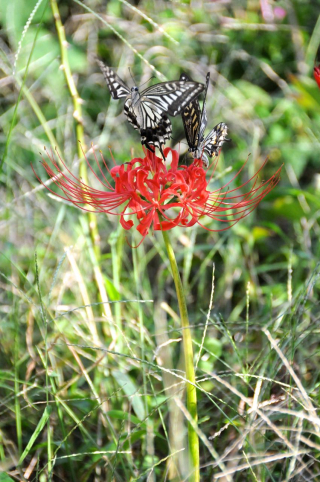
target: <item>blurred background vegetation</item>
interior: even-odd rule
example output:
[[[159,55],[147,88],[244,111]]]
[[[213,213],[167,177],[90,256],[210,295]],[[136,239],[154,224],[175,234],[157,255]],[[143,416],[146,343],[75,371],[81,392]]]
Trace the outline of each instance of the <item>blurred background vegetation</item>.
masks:
[[[185,461],[185,413],[175,398],[184,400],[183,382],[176,376],[183,373],[178,308],[160,233],[150,234],[138,249],[130,248],[141,240],[137,232],[123,233],[117,219],[102,215],[92,218],[43,191],[30,166],[45,180],[39,153],[56,146],[69,167],[79,172],[79,125],[87,146],[94,142],[111,164],[109,145],[118,163],[142,154],[139,137],[124,119],[122,102],[113,101],[93,57],[97,54],[131,86],[130,67],[138,85],[158,74],[158,80],[178,78],[183,71],[202,83],[208,70],[212,75],[207,100],[208,128],[225,121],[232,141],[222,147],[215,184],[229,181],[250,155],[242,176],[243,183],[269,158],[260,179],[266,179],[283,164],[281,182],[250,216],[226,232],[208,232],[201,228],[175,229],[171,234],[187,294],[197,360],[204,329],[206,334],[197,370],[201,440],[202,481],[319,481],[319,422],[316,415],[320,401],[319,272],[320,160],[320,91],[312,76],[320,39],[319,1],[296,0],[200,1],[60,1],[59,8],[67,39],[60,45],[50,1],[0,0],[0,106],[0,249],[0,394],[0,480],[144,481],[188,480]],[[61,52],[67,51],[72,76],[81,100],[82,119],[77,118],[62,64]],[[174,118],[172,144],[184,156],[186,148],[181,118]],[[214,269],[213,309],[207,318]],[[210,220],[209,229],[220,228]],[[90,175],[91,186],[98,182]]]

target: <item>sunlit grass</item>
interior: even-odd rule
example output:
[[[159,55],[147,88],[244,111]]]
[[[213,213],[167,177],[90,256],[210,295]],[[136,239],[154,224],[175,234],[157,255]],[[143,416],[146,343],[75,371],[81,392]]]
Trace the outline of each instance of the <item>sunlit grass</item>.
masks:
[[[223,174],[229,181],[251,153],[250,161],[242,173],[245,182],[268,156],[270,160],[260,180],[266,179],[284,162],[281,182],[249,217],[226,233],[209,233],[199,228],[174,229],[172,240],[186,295],[192,331],[198,401],[201,481],[262,481],[316,480],[319,475],[319,253],[319,216],[320,92],[311,75],[320,29],[311,5],[278,4],[288,12],[283,20],[268,21],[262,15],[259,1],[243,6],[214,2],[196,4],[158,4],[142,1],[131,6],[114,1],[89,3],[94,15],[77,2],[59,6],[68,44],[64,45],[81,104],[83,125],[74,116],[74,105],[65,78],[56,28],[49,5],[24,2],[1,3],[0,20],[5,32],[0,44],[1,91],[0,146],[3,163],[0,178],[0,361],[0,480],[144,481],[188,481],[186,434],[189,416],[185,403],[185,380],[178,306],[161,233],[150,234],[135,251],[139,235],[124,233],[117,220],[101,215],[98,220],[98,237],[93,237],[89,219],[73,207],[47,196],[31,171],[31,162],[38,169],[44,146],[59,149],[68,166],[79,169],[78,143],[80,124],[86,145],[93,141],[111,163],[108,145],[119,163],[142,154],[138,135],[126,123],[119,106],[113,102],[92,57],[98,53],[130,83],[129,66],[141,84],[151,77],[153,68],[172,80],[185,71],[201,82],[210,69],[212,82],[207,98],[208,126],[226,121],[232,141],[223,148],[214,182],[217,187]],[[181,119],[173,119],[174,147],[184,138]],[[182,156],[187,146],[179,144]]]

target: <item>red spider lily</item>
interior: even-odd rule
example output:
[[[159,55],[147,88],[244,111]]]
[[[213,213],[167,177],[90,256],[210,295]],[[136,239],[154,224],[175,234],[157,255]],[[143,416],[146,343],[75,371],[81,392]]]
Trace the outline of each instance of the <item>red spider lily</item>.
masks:
[[[320,64],[318,67],[314,67],[314,77],[320,89]]]
[[[197,223],[209,231],[222,231],[228,229],[251,212],[279,181],[281,168],[269,179],[257,185],[257,177],[264,164],[251,179],[235,189],[229,189],[229,185],[239,174],[242,169],[225,185],[212,191],[208,189],[217,164],[213,164],[211,175],[207,177],[208,170],[203,169],[202,159],[195,159],[190,166],[178,165],[179,153],[167,147],[164,151],[166,162],[147,150],[145,158],[135,158],[125,164],[117,165],[109,169],[101,155],[105,173],[94,152],[100,175],[96,174],[85,156],[88,166],[102,185],[104,190],[99,190],[87,185],[73,175],[59,156],[65,170],[60,169],[52,153],[48,155],[50,164],[43,159],[43,165],[51,179],[63,192],[59,197],[72,203],[83,210],[95,212],[102,212],[120,216],[120,222],[124,229],[129,230],[135,224],[131,217],[136,217],[137,223],[136,228],[144,238],[152,226],[154,230],[169,230],[177,226],[190,227]],[[206,216],[223,224],[217,230],[203,226],[202,221]],[[253,180],[250,190],[243,194],[240,190]],[[45,187],[54,194],[58,195],[45,183]],[[171,153],[171,161],[167,160]]]

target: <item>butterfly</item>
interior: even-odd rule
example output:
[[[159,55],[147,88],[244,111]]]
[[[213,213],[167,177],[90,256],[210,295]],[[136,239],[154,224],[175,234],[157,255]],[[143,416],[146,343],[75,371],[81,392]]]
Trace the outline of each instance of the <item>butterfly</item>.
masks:
[[[219,150],[224,142],[230,139],[226,139],[227,131],[227,125],[222,122],[215,126],[205,138],[204,134],[207,124],[207,115],[205,107],[206,98],[210,77],[210,73],[207,73],[205,91],[202,112],[200,108],[199,101],[196,99],[190,102],[184,110],[182,116],[186,137],[189,148],[189,150],[194,158],[202,159],[206,167],[208,167],[209,163],[208,155],[211,158],[219,153]],[[180,75],[180,79],[186,82],[190,81],[189,77],[184,73]]]
[[[138,87],[134,86],[130,89],[111,68],[105,65],[101,60],[97,59],[98,63],[106,81],[112,97],[114,99],[126,98],[124,106],[124,112],[129,122],[135,129],[140,131],[141,140],[141,144],[146,146],[150,151],[155,152],[150,146],[158,147],[163,157],[162,145],[163,147],[167,140],[171,138],[172,130],[171,123],[167,115],[174,116],[182,113],[186,106],[196,98],[205,88],[204,84],[191,81],[186,81],[182,80],[165,82],[153,85],[140,92]]]

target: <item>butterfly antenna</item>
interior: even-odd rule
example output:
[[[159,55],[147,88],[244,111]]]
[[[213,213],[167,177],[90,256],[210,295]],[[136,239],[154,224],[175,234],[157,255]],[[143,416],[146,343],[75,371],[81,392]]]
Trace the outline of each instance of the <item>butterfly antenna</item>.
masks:
[[[156,78],[153,74],[150,78],[139,86],[139,89],[145,84],[149,82],[151,79]]]
[[[129,72],[134,84],[135,86],[136,84],[133,74],[132,76],[132,74],[130,66],[129,68]]]

